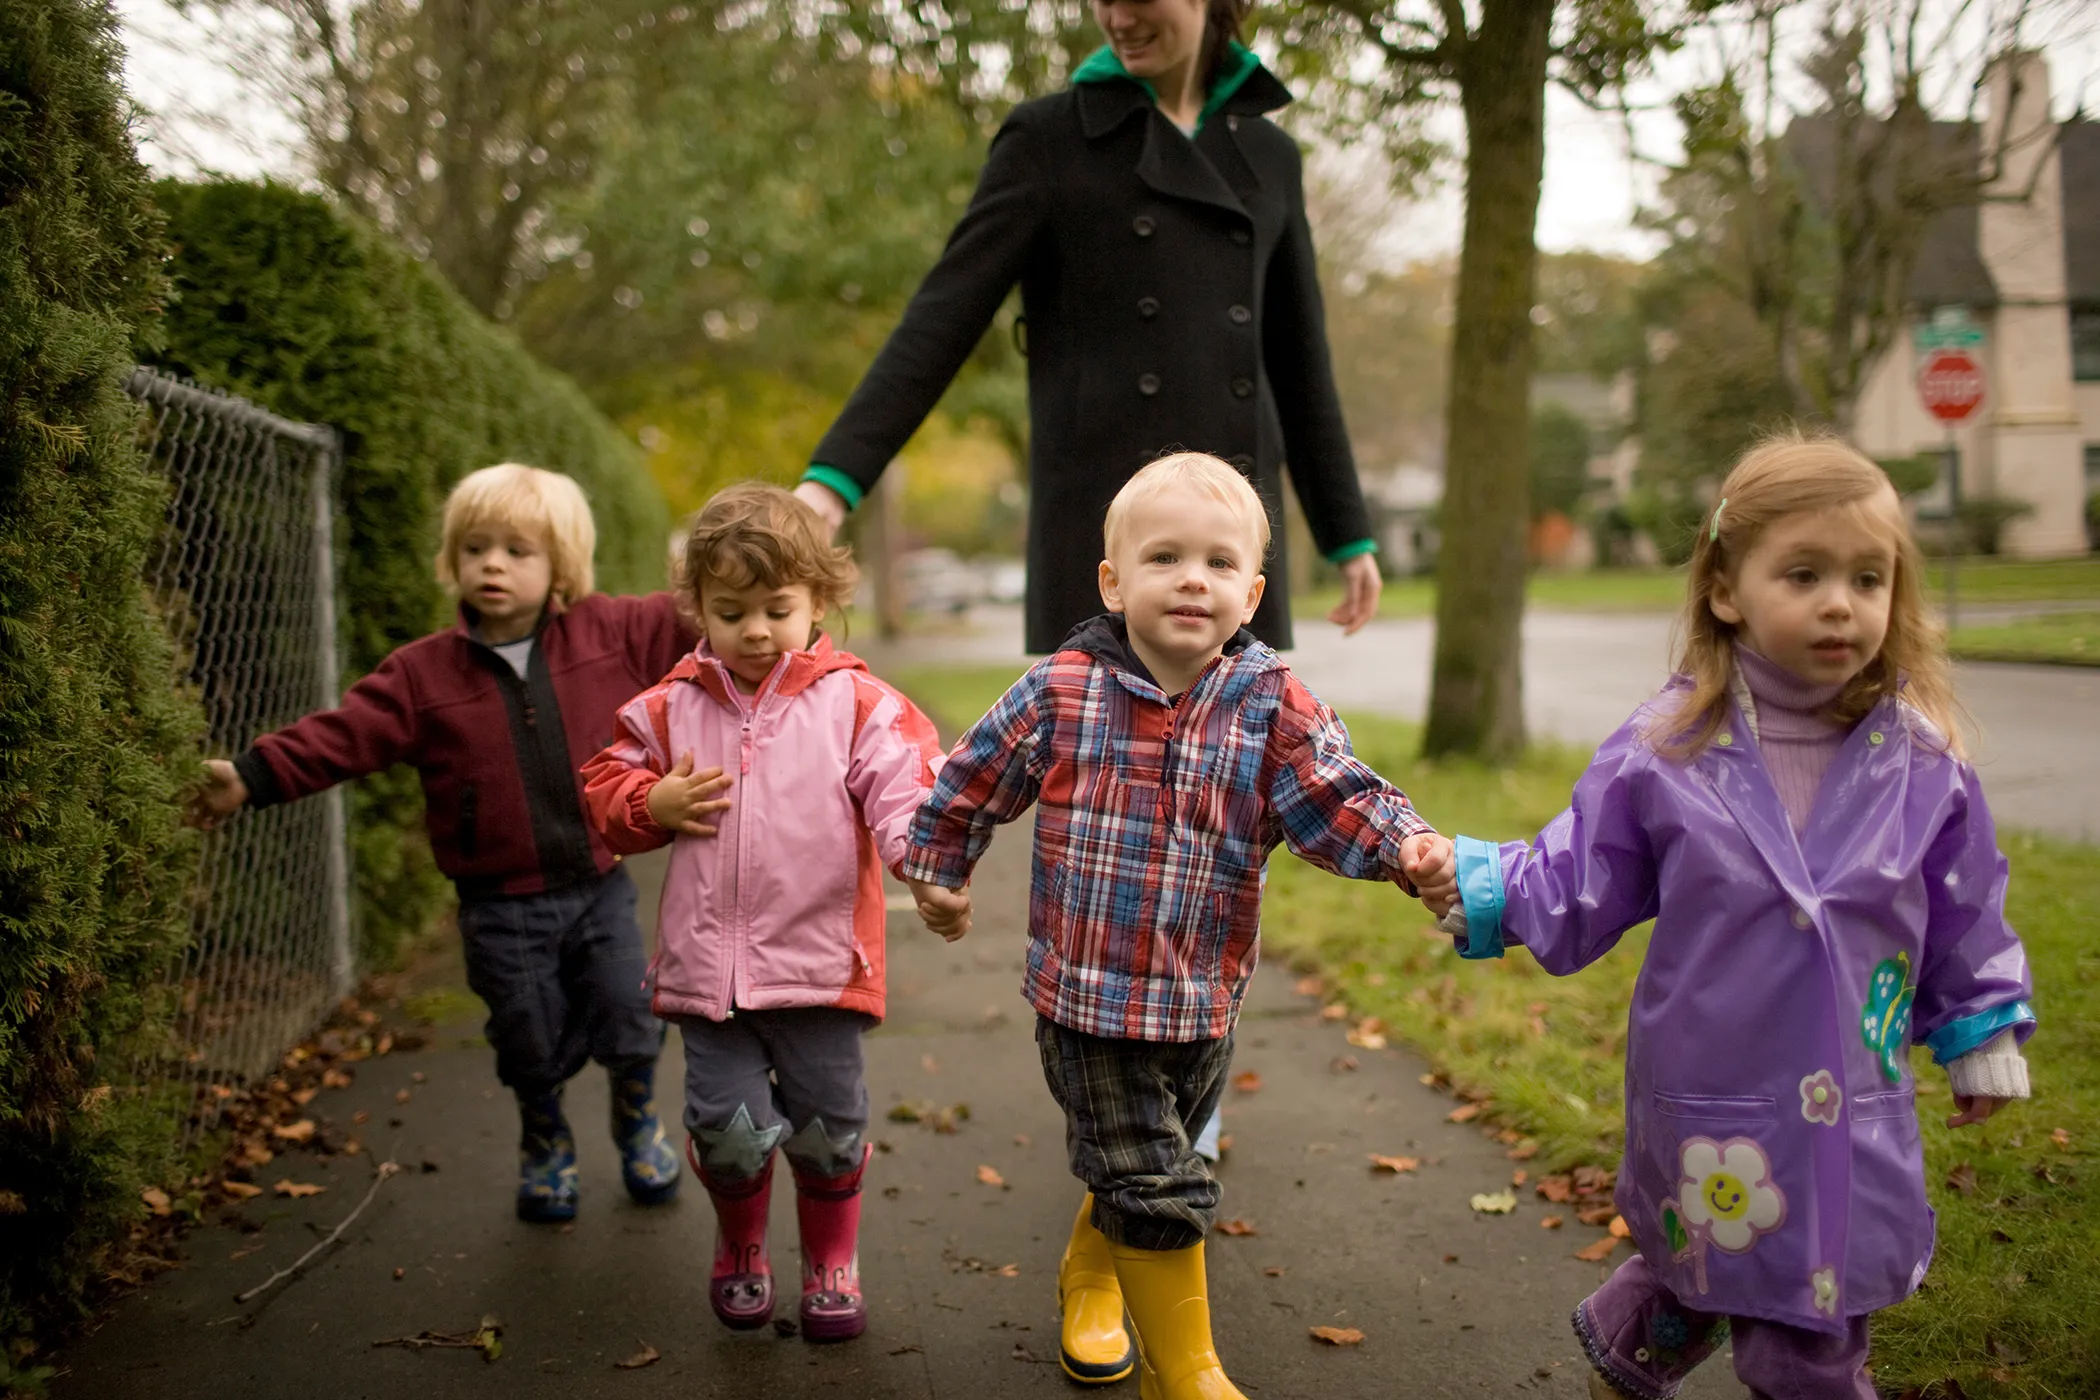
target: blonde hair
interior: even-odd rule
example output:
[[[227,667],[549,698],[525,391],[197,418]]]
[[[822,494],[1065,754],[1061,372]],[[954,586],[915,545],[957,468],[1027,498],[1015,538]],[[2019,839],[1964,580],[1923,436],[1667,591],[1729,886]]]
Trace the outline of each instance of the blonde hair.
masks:
[[[1168,491],[1178,489],[1192,490],[1232,508],[1254,532],[1258,541],[1257,562],[1267,556],[1271,540],[1271,524],[1266,507],[1247,477],[1224,460],[1206,453],[1181,452],[1159,458],[1139,470],[1120,489],[1107,508],[1103,526],[1104,553],[1112,556],[1131,511],[1142,503]]]
[[[1898,695],[1936,727],[1948,752],[1960,753],[1957,725],[1962,713],[1954,695],[1943,630],[1926,610],[1923,592],[1923,556],[1901,516],[1892,485],[1882,468],[1836,436],[1788,432],[1767,437],[1739,459],[1720,487],[1720,504],[1701,526],[1689,566],[1687,600],[1678,627],[1676,669],[1693,683],[1648,736],[1662,755],[1685,761],[1705,750],[1723,726],[1736,670],[1737,627],[1718,618],[1711,607],[1716,580],[1732,581],[1764,532],[1782,518],[1802,513],[1847,512],[1890,529],[1895,556],[1887,631],[1880,649],[1825,711],[1833,720],[1855,724],[1887,697]]]
[[[675,569],[677,588],[697,614],[707,584],[738,591],[759,586],[773,589],[801,585],[809,586],[814,601],[828,611],[841,607],[852,597],[859,575],[848,548],[831,543],[826,525],[813,509],[784,489],[759,482],[731,486],[713,496],[692,521]]]
[[[577,483],[565,475],[515,463],[504,463],[476,470],[460,480],[448,495],[443,513],[441,546],[435,562],[437,579],[450,594],[458,591],[457,557],[464,537],[479,526],[498,525],[537,537],[550,557],[551,594],[570,604],[592,593],[595,526],[589,505]]]

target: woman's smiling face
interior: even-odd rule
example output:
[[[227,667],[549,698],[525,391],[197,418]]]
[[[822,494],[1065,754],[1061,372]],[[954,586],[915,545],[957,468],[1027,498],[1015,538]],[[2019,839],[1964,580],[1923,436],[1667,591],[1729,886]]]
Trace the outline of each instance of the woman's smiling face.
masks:
[[[1206,0],[1092,0],[1093,15],[1124,67],[1133,77],[1153,79],[1195,63],[1201,51],[1206,25]]]

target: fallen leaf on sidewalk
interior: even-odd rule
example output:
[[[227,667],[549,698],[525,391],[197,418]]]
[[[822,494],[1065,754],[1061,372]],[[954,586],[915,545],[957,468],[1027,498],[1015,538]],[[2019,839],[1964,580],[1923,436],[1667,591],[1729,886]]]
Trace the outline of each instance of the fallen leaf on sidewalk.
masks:
[[[1525,1161],[1534,1158],[1540,1149],[1540,1145],[1536,1139],[1525,1138],[1505,1154],[1508,1159],[1518,1161]]]
[[[299,1198],[308,1197],[322,1193],[326,1188],[319,1185],[294,1182],[287,1178],[279,1181],[273,1188],[278,1195],[290,1198]]]
[[[1342,1020],[1348,1015],[1348,1009],[1344,1003],[1329,1003],[1321,1008],[1320,1014],[1322,1019],[1331,1020]]]
[[[394,1101],[399,1105],[404,1105],[410,1102],[412,1096],[410,1089],[404,1088],[397,1091],[394,1097]]]
[[[242,1200],[252,1199],[264,1194],[263,1189],[247,1182],[228,1180],[221,1182],[222,1190],[232,1197]]]
[[[1562,1173],[1541,1178],[1534,1187],[1536,1195],[1553,1204],[1565,1204],[1573,1200],[1573,1191],[1571,1179]]]
[[[1478,1213],[1491,1214],[1508,1214],[1514,1211],[1517,1203],[1515,1193],[1510,1190],[1494,1193],[1478,1193],[1473,1195],[1469,1202],[1471,1209]]]
[[[639,1339],[642,1350],[627,1358],[614,1363],[615,1369],[636,1370],[648,1366],[661,1359],[661,1353],[645,1341]]]
[[[354,1073],[334,1067],[324,1070],[322,1081],[324,1087],[332,1089],[341,1089],[350,1087],[354,1082]]]
[[[273,1136],[283,1141],[293,1143],[305,1143],[311,1141],[316,1131],[316,1125],[311,1119],[303,1119],[292,1123],[274,1125],[271,1130]]]
[[[1529,1174],[1525,1169],[1519,1168],[1513,1172],[1511,1183],[1512,1187],[1521,1187],[1527,1182]]]
[[[1263,1087],[1263,1080],[1259,1071],[1247,1070],[1233,1076],[1232,1087],[1237,1091],[1243,1093],[1258,1093]]]
[[[1609,1204],[1585,1207],[1577,1212],[1577,1218],[1580,1223],[1593,1226],[1606,1225],[1617,1216],[1616,1208]]]
[[[1263,1270],[1265,1277],[1277,1278],[1284,1277],[1288,1271],[1287,1266],[1269,1266]]]
[[[918,1344],[907,1344],[892,1349],[887,1353],[891,1356],[900,1356],[910,1354],[923,1354],[923,1347]]]
[[[370,1121],[370,1114],[368,1110],[358,1109],[352,1115],[351,1121],[354,1126],[361,1126]]]
[[[1543,1216],[1540,1222],[1542,1228],[1549,1229],[1560,1229],[1564,1223],[1563,1217],[1558,1215]]]
[[[171,1212],[172,1203],[165,1191],[158,1187],[147,1187],[141,1193],[141,1199],[155,1216],[167,1216]]]
[[[1311,1337],[1332,1346],[1355,1346],[1365,1341],[1365,1335],[1360,1329],[1329,1326],[1315,1326],[1308,1329]]]
[[[1319,997],[1324,989],[1323,979],[1318,976],[1306,976],[1298,979],[1294,985],[1294,989],[1297,995],[1309,998]]]
[[[1446,1116],[1447,1121],[1455,1123],[1462,1123],[1470,1121],[1479,1115],[1483,1107],[1481,1103],[1466,1103],[1450,1111]]]
[[[993,1268],[987,1269],[986,1272],[995,1276],[1009,1278],[1019,1277],[1020,1272],[1018,1263],[1012,1262]]]
[[[930,1074],[939,1072],[938,1062],[935,1056],[929,1053],[921,1056],[921,1070]]]
[[[900,1102],[890,1108],[886,1115],[889,1121],[904,1123],[913,1123],[921,1121],[936,1111],[936,1106],[929,1101]]]
[[[1354,1056],[1344,1055],[1335,1057],[1330,1062],[1329,1068],[1331,1073],[1340,1073],[1353,1072],[1359,1068],[1359,1063]]]
[[[1420,1162],[1418,1158],[1406,1156],[1390,1156],[1375,1154],[1368,1154],[1374,1172],[1385,1172],[1395,1174],[1414,1172],[1419,1168]]]
[[[2071,1139],[2070,1135],[2066,1129],[2060,1127],[2053,1130],[2050,1135],[2052,1142],[2060,1149],[2069,1150]]]
[[[984,1185],[1006,1189],[1008,1185],[1003,1176],[996,1169],[989,1165],[979,1165],[976,1170],[976,1180]]]
[[[1630,1228],[1622,1216],[1614,1215],[1608,1227],[1610,1236],[1616,1239],[1630,1239]]]
[[[1365,1017],[1350,1029],[1346,1036],[1347,1042],[1353,1046],[1364,1049],[1375,1050],[1386,1048],[1387,1038],[1384,1033],[1384,1023],[1379,1017]]]
[[[1258,1232],[1253,1224],[1243,1219],[1235,1218],[1219,1222],[1215,1227],[1217,1232],[1234,1237],[1255,1236]]]
[[[1608,1258],[1617,1246],[1618,1240],[1608,1235],[1573,1253],[1575,1258],[1588,1262],[1598,1262]]]
[[[1025,1133],[1017,1133],[1014,1138],[1014,1145],[1025,1148],[1031,1145],[1032,1140],[1029,1134]]]
[[[312,1085],[308,1085],[294,1092],[290,1096],[292,1102],[296,1105],[302,1107],[311,1102],[318,1092],[318,1088]]]

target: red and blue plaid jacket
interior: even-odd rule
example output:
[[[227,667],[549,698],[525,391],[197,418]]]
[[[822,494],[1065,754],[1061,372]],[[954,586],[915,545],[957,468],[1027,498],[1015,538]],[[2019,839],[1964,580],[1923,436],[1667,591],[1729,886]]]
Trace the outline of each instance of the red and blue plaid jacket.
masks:
[[[1355,757],[1340,719],[1297,680],[1274,650],[1253,639],[1210,665],[1176,706],[1157,684],[1125,665],[1120,631],[1099,618],[1026,674],[957,742],[912,827],[903,873],[955,889],[965,884],[997,827],[1038,803],[1029,912],[1030,943],[1023,993],[1041,1014],[1062,1025],[1097,1036],[1180,1042],[1219,1038],[1231,1030],[1256,962],[1263,863],[1279,843],[1326,871],[1352,878],[1393,880],[1411,893],[1399,852],[1405,837],[1430,830],[1401,791]]]

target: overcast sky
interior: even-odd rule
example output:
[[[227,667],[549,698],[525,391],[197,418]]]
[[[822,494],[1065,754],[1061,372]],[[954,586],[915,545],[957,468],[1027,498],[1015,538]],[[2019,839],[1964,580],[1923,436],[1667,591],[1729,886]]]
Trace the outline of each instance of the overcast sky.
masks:
[[[116,0],[128,48],[127,81],[134,96],[149,110],[142,153],[157,170],[183,175],[206,169],[239,176],[296,176],[295,132],[286,117],[258,100],[221,64],[191,56],[199,29],[161,0]],[[1653,251],[1652,239],[1632,227],[1639,200],[1652,195],[1655,164],[1678,154],[1676,121],[1666,112],[1668,92],[1710,76],[1715,66],[1711,50],[1697,45],[1668,61],[1662,73],[1630,94],[1636,107],[1630,151],[1626,130],[1617,117],[1590,111],[1558,88],[1549,89],[1546,166],[1538,224],[1538,244],[1551,251],[1588,248],[1641,257]],[[1454,167],[1425,200],[1397,208],[1385,250],[1396,262],[1453,251],[1458,244],[1461,214],[1460,174]],[[2058,112],[2067,115],[2083,95],[2089,109],[2100,96],[2100,28],[2088,18],[2061,23],[2047,38]],[[1456,112],[1440,113],[1440,131],[1453,141],[1462,131]]]

